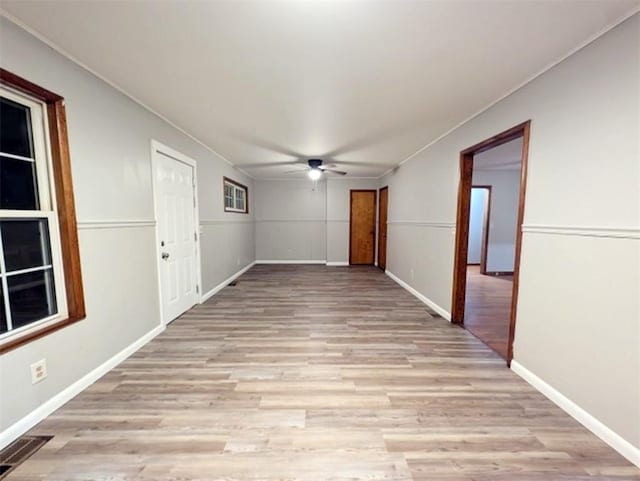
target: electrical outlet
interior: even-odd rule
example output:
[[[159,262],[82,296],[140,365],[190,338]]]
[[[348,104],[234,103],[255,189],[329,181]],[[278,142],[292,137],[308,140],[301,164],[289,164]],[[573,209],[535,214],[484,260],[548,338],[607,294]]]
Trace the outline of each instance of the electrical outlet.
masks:
[[[32,384],[35,384],[41,381],[47,377],[47,373],[46,358],[32,364],[31,365],[31,370]]]

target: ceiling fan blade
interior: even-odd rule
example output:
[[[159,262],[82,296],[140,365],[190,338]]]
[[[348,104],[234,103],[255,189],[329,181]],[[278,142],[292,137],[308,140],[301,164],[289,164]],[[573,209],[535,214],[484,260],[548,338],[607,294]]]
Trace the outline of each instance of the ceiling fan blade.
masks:
[[[321,170],[325,171],[323,172],[328,172],[339,175],[347,175],[347,172],[342,171],[338,170],[330,169],[326,168]]]
[[[327,170],[331,168],[334,168],[339,167],[335,164],[331,163],[332,164],[324,164],[319,166],[318,168],[321,170]]]
[[[292,170],[283,172],[283,174],[284,174],[302,173],[307,171],[310,169],[295,169],[297,170]]]
[[[253,163],[247,164],[235,164],[235,167],[242,168],[256,168],[269,167],[284,166],[300,164],[305,164],[306,166],[306,161],[303,159],[296,159],[298,160],[290,161],[268,162]]]
[[[335,163],[337,167],[342,165],[346,166],[367,167],[372,167],[385,168],[385,169],[393,167],[393,164],[384,164],[368,162],[345,161],[334,159],[332,159],[332,163]]]

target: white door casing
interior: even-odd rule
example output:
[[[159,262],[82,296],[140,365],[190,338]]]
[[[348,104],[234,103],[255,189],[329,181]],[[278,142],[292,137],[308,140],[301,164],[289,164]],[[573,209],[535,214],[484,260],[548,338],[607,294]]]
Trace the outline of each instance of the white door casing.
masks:
[[[167,324],[196,304],[200,300],[199,287],[199,256],[196,178],[196,162],[155,141],[152,141],[153,182],[156,225],[156,252],[158,264],[161,316],[162,324]]]

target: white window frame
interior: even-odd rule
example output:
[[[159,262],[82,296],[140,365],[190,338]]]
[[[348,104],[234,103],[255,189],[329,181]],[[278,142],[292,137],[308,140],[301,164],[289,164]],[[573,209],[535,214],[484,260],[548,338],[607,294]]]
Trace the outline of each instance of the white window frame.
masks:
[[[224,177],[223,180],[223,201],[224,211],[227,212],[243,213],[248,214],[249,210],[248,201],[248,188],[245,186],[231,179]],[[226,187],[232,187],[232,205],[228,207],[227,202]],[[244,204],[244,208],[237,208],[237,193],[242,193]]]
[[[39,210],[18,210],[0,209],[0,219],[47,219],[49,235],[51,262],[50,266],[53,270],[54,288],[56,300],[56,314],[38,320],[16,329],[12,329],[10,302],[8,294],[8,278],[14,275],[48,269],[49,266],[12,271],[8,276],[5,267],[4,251],[0,235],[0,277],[4,295],[4,306],[8,331],[0,335],[0,345],[48,326],[68,317],[68,310],[57,207],[54,186],[53,168],[48,124],[46,120],[47,104],[1,84],[0,93],[3,97],[29,108],[34,152],[34,159],[6,153],[0,155],[24,161],[35,162],[39,205]]]

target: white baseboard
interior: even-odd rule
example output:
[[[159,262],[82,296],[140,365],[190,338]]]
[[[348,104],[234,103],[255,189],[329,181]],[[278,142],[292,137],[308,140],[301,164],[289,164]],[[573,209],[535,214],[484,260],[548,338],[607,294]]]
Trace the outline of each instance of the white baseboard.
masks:
[[[339,261],[327,261],[326,264],[328,266],[349,266],[349,262]]]
[[[80,379],[72,384],[21,419],[0,433],[0,450],[18,438],[85,389],[146,344],[159,334],[165,330],[165,326],[161,325],[152,330]]]
[[[446,310],[425,296],[395,275],[386,269],[385,274],[387,275],[402,287],[416,297],[421,301],[432,309],[445,319],[451,322],[451,314]]]
[[[558,406],[597,436],[636,466],[640,467],[640,448],[636,447],[605,425],[574,402],[555,389],[515,360],[512,360],[510,369],[522,378]]]
[[[223,281],[219,284],[206,293],[201,296],[200,302],[201,304],[205,302],[222,289],[227,286],[234,280],[238,278],[256,264],[256,260],[242,269]]]
[[[322,265],[326,264],[326,260],[256,260],[255,263],[258,264],[322,264]]]

